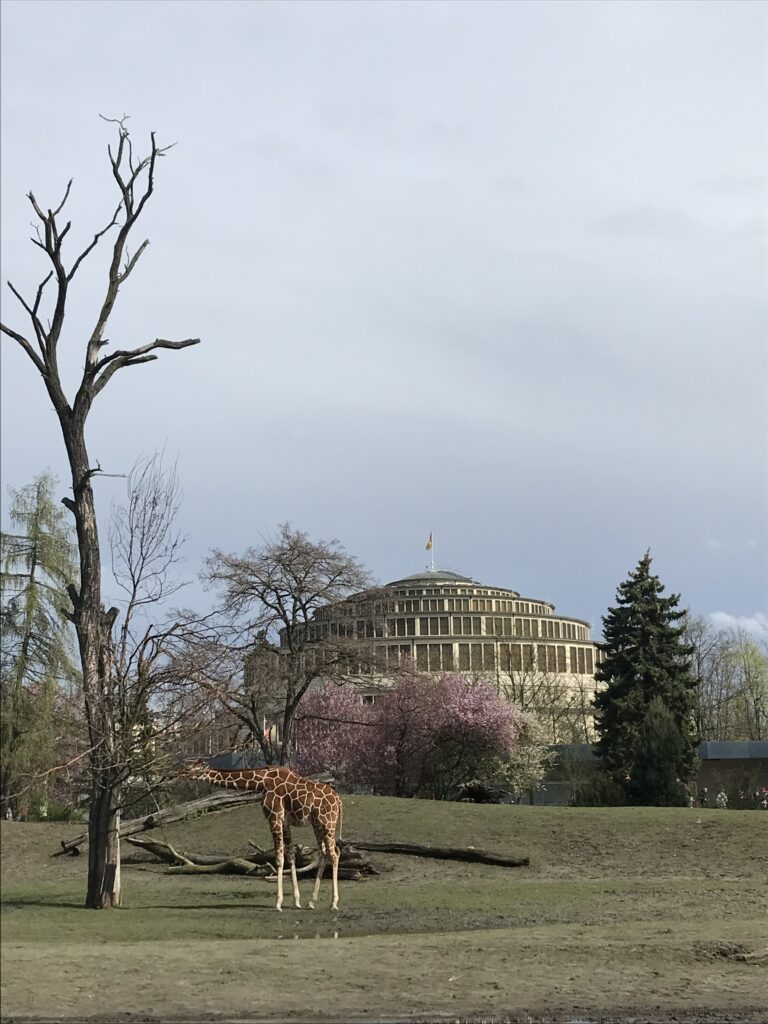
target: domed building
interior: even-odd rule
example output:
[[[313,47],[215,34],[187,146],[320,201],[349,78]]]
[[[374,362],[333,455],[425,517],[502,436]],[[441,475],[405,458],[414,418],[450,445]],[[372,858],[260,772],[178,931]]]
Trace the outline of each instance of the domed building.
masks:
[[[365,637],[374,649],[376,667],[361,668],[361,675],[370,677],[365,699],[371,700],[396,670],[412,665],[417,671],[433,673],[460,672],[492,679],[511,700],[537,712],[550,721],[553,742],[574,737],[589,739],[592,728],[591,702],[595,686],[594,675],[600,656],[600,647],[591,639],[589,622],[557,614],[552,604],[505,588],[489,586],[451,570],[430,568],[384,585],[372,601],[370,594],[358,594],[318,610],[308,628],[308,641],[343,634]]]
[[[406,658],[419,670],[433,672],[457,671],[490,674],[535,668],[554,675],[593,676],[600,648],[592,641],[588,622],[556,614],[553,604],[507,589],[488,586],[450,570],[430,569],[384,585],[386,599],[371,621],[368,595],[356,595],[317,611],[310,627],[310,640],[329,626],[332,632],[339,621],[354,618],[356,610],[367,618],[355,624],[359,635],[368,635],[386,667],[399,667]]]

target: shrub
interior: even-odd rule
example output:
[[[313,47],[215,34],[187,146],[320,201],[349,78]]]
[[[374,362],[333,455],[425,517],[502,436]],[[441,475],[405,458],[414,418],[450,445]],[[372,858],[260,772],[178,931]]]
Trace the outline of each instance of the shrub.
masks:
[[[487,804],[499,804],[512,795],[501,787],[476,780],[472,780],[459,787],[458,794],[459,800],[467,802]]]
[[[576,788],[572,800],[572,805],[582,807],[605,806],[621,806],[627,803],[626,795],[623,787],[609,775],[604,772],[598,772],[587,782]]]
[[[663,700],[657,696],[650,701],[638,731],[638,741],[632,768],[631,778],[626,781],[625,787],[633,803],[656,806],[686,806],[687,800],[684,787],[679,777],[683,770],[683,740],[674,716]]]
[[[51,821],[66,822],[79,820],[80,813],[79,809],[66,803],[49,799],[45,793],[33,792],[30,796],[26,819],[34,821]]]

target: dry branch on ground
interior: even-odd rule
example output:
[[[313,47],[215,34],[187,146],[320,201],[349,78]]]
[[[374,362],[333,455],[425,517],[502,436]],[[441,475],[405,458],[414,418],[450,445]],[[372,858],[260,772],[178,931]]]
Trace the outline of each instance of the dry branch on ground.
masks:
[[[129,843],[171,865],[168,873],[189,874],[238,874],[265,878],[269,880],[276,877],[275,852],[264,850],[251,842],[254,852],[244,857],[225,855],[207,855],[177,850],[170,844],[155,839],[126,837]],[[377,874],[377,869],[354,850],[341,850],[338,878],[349,880],[362,880],[366,875]],[[297,844],[296,851],[297,875],[308,874],[316,871],[320,861],[318,852]],[[326,871],[330,871],[330,865],[326,864]]]
[[[487,852],[470,847],[464,848],[455,848],[433,847],[428,845],[410,844],[394,842],[369,842],[348,840],[342,846],[373,852],[383,852],[429,858],[481,863],[507,867],[529,866],[529,858],[516,858]]]
[[[353,841],[339,843],[340,854],[339,877],[358,880],[368,874],[377,874],[377,870],[361,856],[361,851],[389,852],[402,855],[488,864],[505,867],[528,866],[529,858],[514,858],[471,848],[449,848],[425,846],[417,844]],[[275,872],[275,854],[251,842],[253,852],[245,857],[177,852],[172,845],[154,839],[126,837],[128,842],[172,865],[170,870],[175,873],[236,873],[268,877]],[[311,851],[301,845],[296,846],[296,865],[299,875],[315,871],[319,863],[318,850]]]

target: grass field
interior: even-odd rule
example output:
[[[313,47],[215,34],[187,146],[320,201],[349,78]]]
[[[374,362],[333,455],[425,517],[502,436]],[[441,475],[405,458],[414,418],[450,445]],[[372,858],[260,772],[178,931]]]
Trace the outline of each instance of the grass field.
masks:
[[[2,1010],[4,1018],[134,1019],[333,1020],[423,1017],[448,1019],[614,1017],[641,1012],[649,1019],[768,1019],[767,816],[760,812],[635,808],[582,809],[485,806],[349,796],[345,801],[345,837],[468,846],[532,858],[530,867],[516,869],[370,854],[382,873],[363,882],[341,883],[340,911],[329,912],[330,884],[325,882],[318,911],[274,910],[274,883],[241,877],[168,875],[165,869],[124,846],[124,907],[114,912],[83,911],[85,857],[50,857],[60,840],[79,831],[69,825],[12,823],[2,825]],[[267,846],[270,837],[259,811],[251,806],[167,827],[164,837],[178,849],[233,854],[246,852],[248,838]],[[302,882],[305,903],[312,883]]]

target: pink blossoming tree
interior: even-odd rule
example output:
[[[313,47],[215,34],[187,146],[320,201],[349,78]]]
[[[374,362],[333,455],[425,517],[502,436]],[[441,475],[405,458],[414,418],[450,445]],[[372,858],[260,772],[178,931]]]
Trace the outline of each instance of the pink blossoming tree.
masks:
[[[367,764],[366,749],[374,743],[375,723],[371,705],[363,703],[359,692],[354,687],[327,683],[322,687],[309,690],[302,701],[296,720],[295,750],[292,765],[300,774],[308,775],[329,771],[341,782],[354,786],[370,784],[365,769]]]
[[[393,687],[377,697],[375,704],[364,704],[354,688],[327,685],[310,692],[304,700],[297,725],[297,770],[307,773],[331,770],[343,785],[371,787],[377,793],[399,796],[453,797],[467,782],[504,779],[519,761],[519,738],[523,724],[522,713],[487,684],[455,673],[436,677],[409,673],[399,678]]]

